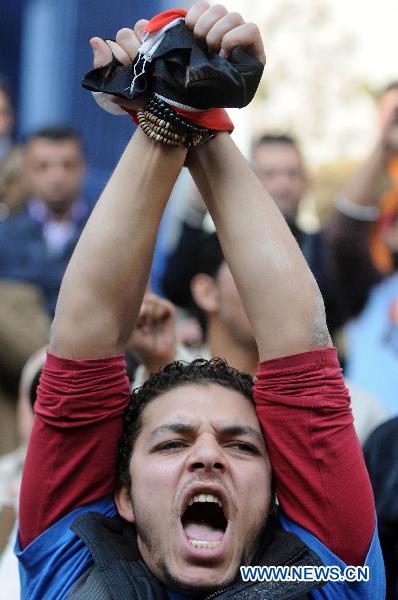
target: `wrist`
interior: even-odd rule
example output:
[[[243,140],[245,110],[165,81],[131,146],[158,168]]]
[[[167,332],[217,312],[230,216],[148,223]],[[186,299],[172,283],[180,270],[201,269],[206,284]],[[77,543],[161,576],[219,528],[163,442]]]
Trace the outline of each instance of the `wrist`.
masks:
[[[200,163],[205,160],[208,161],[207,156],[217,152],[217,154],[222,153],[222,148],[227,144],[233,143],[232,139],[227,131],[219,131],[216,136],[212,139],[205,145],[194,148],[188,150],[187,157],[185,162],[185,166],[189,168]]]
[[[154,141],[170,147],[177,146],[182,146],[186,148],[192,148],[204,143],[214,136],[214,131],[206,127],[194,124],[193,122],[177,113],[173,107],[155,94],[148,99],[143,109],[138,111],[137,114],[139,125],[146,135]]]
[[[140,138],[140,142],[145,148],[145,159],[143,155],[143,160],[149,163],[153,163],[153,167],[155,168],[158,161],[172,161],[176,160],[184,162],[187,152],[187,148],[180,146],[167,146],[161,143],[157,143],[151,139],[145,133],[140,127],[137,127],[132,136],[130,142],[136,137]]]

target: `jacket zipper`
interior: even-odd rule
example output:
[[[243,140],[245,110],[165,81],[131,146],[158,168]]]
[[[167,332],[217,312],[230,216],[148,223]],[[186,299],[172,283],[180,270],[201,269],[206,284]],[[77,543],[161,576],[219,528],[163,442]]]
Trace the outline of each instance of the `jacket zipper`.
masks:
[[[218,591],[213,593],[209,596],[205,596],[207,597],[203,600],[210,600],[222,594],[227,591],[234,589],[237,586],[230,586],[219,590]]]

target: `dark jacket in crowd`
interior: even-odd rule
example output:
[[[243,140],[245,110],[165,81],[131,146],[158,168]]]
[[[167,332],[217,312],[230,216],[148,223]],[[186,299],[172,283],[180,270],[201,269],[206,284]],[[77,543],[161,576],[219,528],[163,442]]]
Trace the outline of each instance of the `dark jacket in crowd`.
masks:
[[[330,255],[330,267],[333,273],[333,279],[336,283],[337,289],[341,290],[340,299],[340,306],[343,323],[359,315],[366,303],[371,289],[383,280],[383,275],[375,265],[371,257],[369,241],[373,222],[363,221],[346,215],[336,210],[325,232]]]

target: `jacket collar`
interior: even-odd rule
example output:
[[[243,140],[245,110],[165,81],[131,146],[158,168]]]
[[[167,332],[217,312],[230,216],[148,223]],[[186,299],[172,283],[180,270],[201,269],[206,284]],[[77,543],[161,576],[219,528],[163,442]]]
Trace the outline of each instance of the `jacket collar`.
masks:
[[[164,588],[151,573],[143,561],[138,548],[135,527],[118,516],[110,518],[97,513],[87,513],[75,519],[71,528],[87,547],[90,553],[102,584],[111,591],[111,597],[117,600],[123,600],[127,597],[143,600],[164,600],[167,596]],[[319,566],[323,564],[317,555],[311,550],[295,535],[282,530],[275,518],[271,518],[267,526],[262,543],[253,562],[256,565],[308,565]],[[306,598],[308,592],[324,584],[320,582],[275,582],[244,583],[239,576],[231,586],[207,596],[206,600],[228,600],[233,592],[233,599],[272,598],[274,600],[289,600],[295,598]]]

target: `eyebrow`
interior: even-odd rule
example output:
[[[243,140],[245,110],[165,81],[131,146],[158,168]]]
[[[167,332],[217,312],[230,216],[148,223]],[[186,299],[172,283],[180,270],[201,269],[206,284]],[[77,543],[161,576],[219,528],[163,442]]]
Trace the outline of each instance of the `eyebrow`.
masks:
[[[231,425],[231,426],[222,427],[218,431],[218,436],[223,437],[248,436],[256,440],[256,442],[263,446],[265,445],[264,439],[263,435],[250,426]],[[155,438],[167,433],[188,434],[193,434],[195,431],[195,427],[184,423],[176,422],[175,423],[165,424],[154,429],[151,433],[151,438]]]
[[[244,426],[234,425],[232,426],[228,426],[223,428],[219,430],[219,434],[223,437],[247,436],[252,438],[256,440],[260,445],[264,446],[265,444],[263,435],[250,426]]]
[[[175,423],[165,424],[158,427],[151,431],[151,437],[153,438],[158,437],[164,434],[169,433],[191,434],[194,433],[195,429],[193,426],[182,423],[177,422]]]

